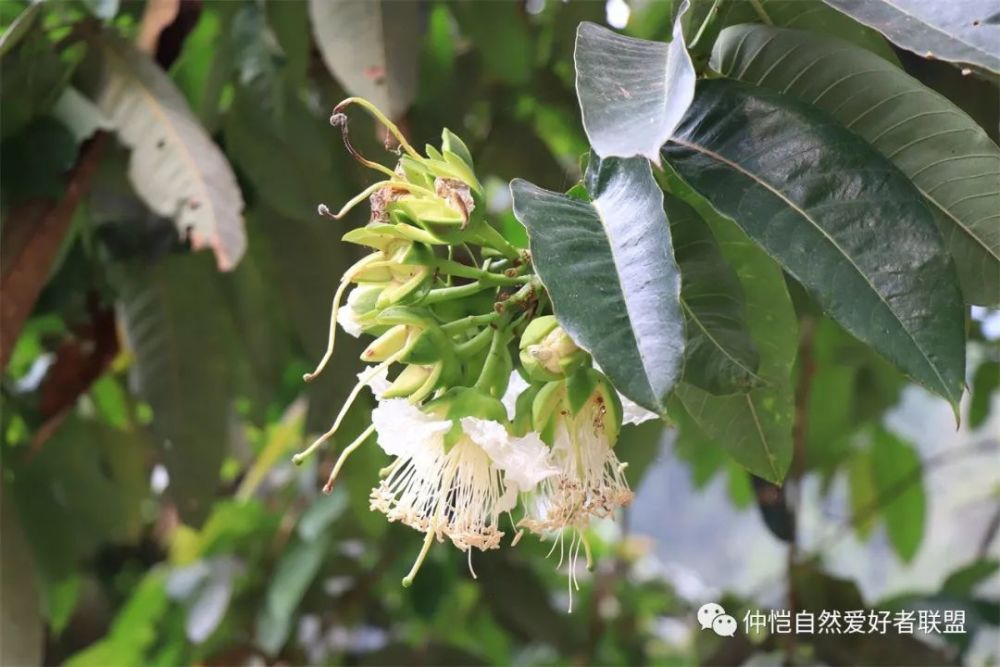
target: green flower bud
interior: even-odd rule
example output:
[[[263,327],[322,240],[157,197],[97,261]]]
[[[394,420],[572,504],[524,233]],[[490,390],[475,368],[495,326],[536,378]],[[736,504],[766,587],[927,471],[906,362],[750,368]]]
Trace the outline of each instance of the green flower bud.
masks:
[[[536,381],[552,381],[567,377],[576,370],[589,363],[590,357],[585,351],[579,348],[559,324],[554,316],[545,316],[532,321],[525,330],[519,344],[521,362],[530,378]]]
[[[438,418],[452,420],[453,424],[451,429],[445,436],[445,446],[447,450],[454,445],[463,434],[460,419],[464,417],[474,417],[497,422],[503,424],[507,424],[507,413],[502,403],[498,399],[473,388],[457,387],[449,390],[440,397],[427,404],[424,411]]]
[[[531,409],[533,427],[541,436],[544,441],[550,444],[554,442],[556,428],[561,421],[571,426],[575,420],[585,419],[591,422],[594,428],[604,432],[611,446],[617,441],[622,423],[622,407],[616,390],[602,373],[592,368],[581,368],[566,379],[550,382],[542,386],[533,399]]]

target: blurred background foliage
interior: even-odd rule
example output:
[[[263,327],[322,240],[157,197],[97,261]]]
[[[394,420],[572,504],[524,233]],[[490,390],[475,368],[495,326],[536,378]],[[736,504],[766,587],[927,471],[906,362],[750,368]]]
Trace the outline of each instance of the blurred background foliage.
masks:
[[[411,590],[398,585],[420,543],[416,535],[368,511],[367,495],[385,461],[377,447],[361,448],[332,496],[317,493],[331,457],[294,469],[289,456],[327,423],[354,380],[358,344],[344,337],[333,371],[307,387],[300,378],[324,350],[332,291],[354,252],[338,238],[365,217],[359,210],[346,225],[317,217],[317,203],[339,206],[373,180],[348,155],[326,117],[346,94],[364,94],[399,119],[414,143],[435,142],[444,126],[466,139],[489,194],[492,218],[515,243],[526,238],[510,212],[506,181],[517,176],[558,191],[574,185],[586,147],[574,95],[573,40],[580,20],[609,23],[641,38],[668,39],[672,5],[667,1],[365,2],[253,0],[69,1],[30,5],[1,1],[2,172],[4,309],[24,311],[19,336],[3,330],[3,664],[139,665],[212,664],[740,664],[746,661],[841,664],[997,663],[997,532],[1000,521],[996,400],[1000,364],[997,314],[977,308],[970,320],[969,388],[957,435],[947,406],[915,387],[825,317],[794,284],[800,328],[795,459],[784,489],[750,477],[693,424],[630,426],[619,446],[638,500],[619,522],[594,527],[597,569],[585,575],[568,616],[565,568],[536,541],[475,557],[476,581],[457,550],[435,548]],[[135,191],[163,184],[162,164],[147,164],[129,179],[128,153],[108,132],[108,119],[88,101],[99,80],[99,54],[118,47],[112,33],[139,44],[183,95],[162,95],[150,109],[199,124],[235,171],[243,201],[201,233],[216,252],[193,252],[169,214],[154,212]],[[739,618],[749,607],[966,609],[968,634],[928,637],[719,637],[699,632],[692,612],[711,599]],[[997,81],[961,78],[956,67],[915,59],[816,0],[761,0],[777,21],[851,38],[902,60],[909,72],[953,99],[997,137]],[[379,154],[385,141],[364,118],[352,118],[352,140],[366,156]],[[755,18],[749,1],[722,0],[712,31]],[[332,450],[365,427],[369,406],[357,405]],[[153,110],[131,110],[137,133],[155,132]],[[714,3],[695,0],[691,32]]]

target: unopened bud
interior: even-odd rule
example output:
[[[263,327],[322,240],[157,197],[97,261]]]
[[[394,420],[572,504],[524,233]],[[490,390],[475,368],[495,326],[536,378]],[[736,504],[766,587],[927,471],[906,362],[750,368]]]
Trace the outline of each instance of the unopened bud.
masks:
[[[579,347],[558,323],[554,316],[545,316],[534,320],[528,325],[520,341],[520,360],[530,378],[537,381],[549,381],[558,380],[566,377],[589,362],[589,355]]]

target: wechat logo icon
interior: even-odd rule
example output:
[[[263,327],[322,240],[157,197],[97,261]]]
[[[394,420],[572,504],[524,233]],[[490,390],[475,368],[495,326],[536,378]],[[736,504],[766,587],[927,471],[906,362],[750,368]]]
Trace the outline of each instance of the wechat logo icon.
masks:
[[[711,629],[719,636],[730,637],[734,636],[737,628],[737,620],[732,616],[727,614],[722,606],[716,603],[707,603],[700,608],[697,613],[697,618],[702,630]]]

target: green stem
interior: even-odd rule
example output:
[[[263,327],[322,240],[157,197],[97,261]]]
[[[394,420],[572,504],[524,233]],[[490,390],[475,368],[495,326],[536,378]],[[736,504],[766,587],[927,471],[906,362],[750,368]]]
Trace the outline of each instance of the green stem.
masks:
[[[492,338],[489,351],[485,360],[483,368],[474,386],[475,389],[489,393],[492,385],[494,382],[497,369],[502,362],[502,356],[505,351],[506,346],[510,336],[509,330],[503,326],[500,326],[492,331]]]
[[[479,353],[490,342],[493,332],[492,328],[486,327],[471,339],[455,346],[456,355],[461,359],[467,359]]]
[[[470,316],[441,325],[443,331],[451,335],[458,333],[474,326],[486,326],[496,321],[501,315],[495,312],[491,312],[486,314]]]
[[[514,246],[508,241],[496,230],[491,226],[484,222],[477,235],[482,244],[492,248],[503,254],[507,258],[513,260],[518,259],[521,255],[521,251]]]
[[[721,0],[715,0],[709,10],[704,21],[701,25],[692,41],[688,46],[689,51],[697,45],[706,29],[715,19]]]
[[[486,284],[477,281],[469,284],[433,289],[420,301],[421,305],[429,305],[473,295],[487,289],[496,288],[496,285]]]
[[[477,267],[465,265],[453,260],[437,259],[432,266],[442,272],[448,274],[460,277],[483,281],[495,285],[523,285],[531,278],[527,276],[519,276],[511,278],[501,274],[497,274],[485,271]]]
[[[772,20],[764,9],[760,1],[761,0],[749,0],[755,11],[763,22],[769,25],[774,25]]]

